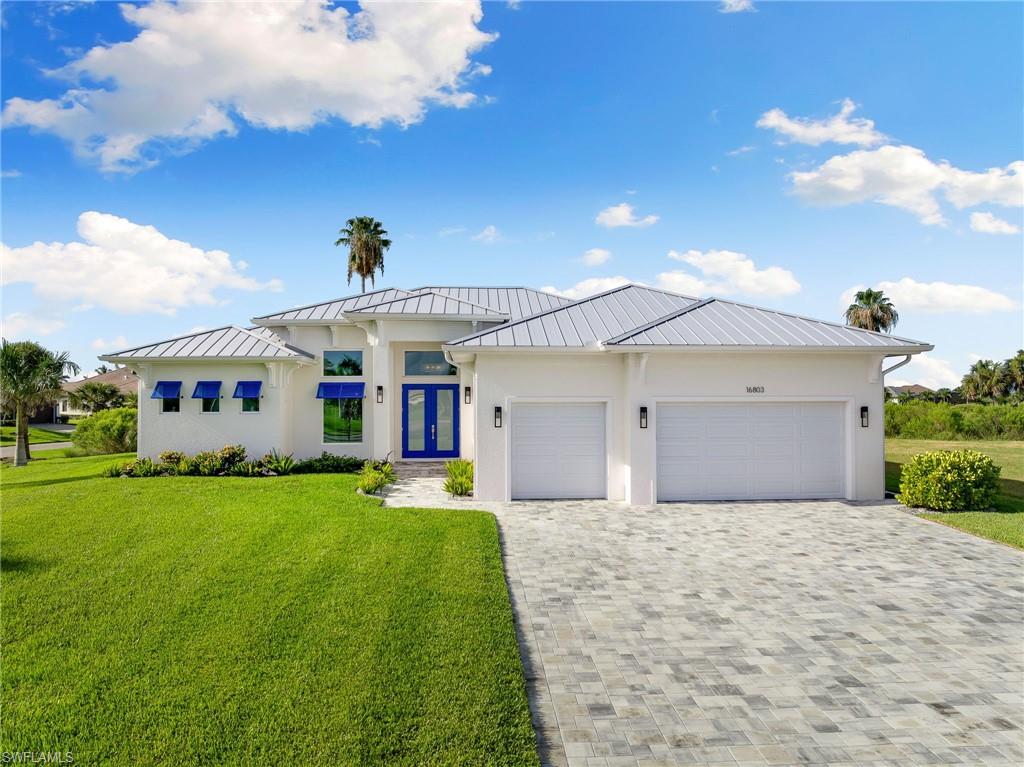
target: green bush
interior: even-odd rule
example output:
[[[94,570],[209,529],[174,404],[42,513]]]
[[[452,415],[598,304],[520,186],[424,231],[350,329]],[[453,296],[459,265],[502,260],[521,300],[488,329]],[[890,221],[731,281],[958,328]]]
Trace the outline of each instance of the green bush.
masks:
[[[186,454],[180,451],[168,450],[170,451],[165,451],[159,454],[159,459],[162,464],[172,464],[176,466],[188,457]]]
[[[245,461],[246,457],[246,450],[244,446],[240,445],[228,445],[217,452],[221,470],[225,472],[229,472],[236,465]]]
[[[395,482],[397,478],[394,468],[393,463],[388,460],[368,460],[364,462],[362,471],[376,471],[383,475],[386,484],[390,484]]]
[[[92,454],[99,454],[133,452],[137,450],[137,410],[129,408],[115,408],[102,411],[83,419],[72,434],[71,439],[75,447]]]
[[[291,473],[299,474],[316,473],[358,473],[363,465],[363,460],[350,456],[340,456],[324,452],[320,457],[304,459],[296,463]]]
[[[269,470],[257,461],[243,461],[233,465],[228,472],[230,475],[240,477],[253,477],[268,476]]]
[[[197,454],[192,460],[193,473],[199,476],[215,476],[221,472],[221,461],[217,453],[210,451],[205,451]]]
[[[290,454],[281,454],[274,450],[262,458],[262,465],[275,474],[283,476],[292,473],[296,463]]]
[[[949,404],[915,400],[907,402],[886,402],[885,407],[885,431],[887,437],[915,439],[953,440],[961,439],[982,440],[1024,440],[1024,406],[1009,404]]]
[[[474,469],[473,462],[465,459],[456,459],[445,463],[447,475],[443,487],[446,492],[454,496],[468,496],[472,494]]]
[[[372,468],[364,468],[360,473],[356,488],[369,495],[376,494],[389,484],[386,477],[383,473]]]
[[[990,508],[995,497],[1000,469],[991,458],[977,451],[965,450],[961,451],[932,451],[915,455],[902,469],[898,500],[908,506],[926,508],[941,511],[975,511]]]

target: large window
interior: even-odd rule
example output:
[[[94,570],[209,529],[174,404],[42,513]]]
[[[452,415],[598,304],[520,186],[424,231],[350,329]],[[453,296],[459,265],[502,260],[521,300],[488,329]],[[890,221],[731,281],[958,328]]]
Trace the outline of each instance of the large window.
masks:
[[[362,441],[363,421],[362,417],[363,403],[362,398],[323,399],[323,443],[349,443]]]
[[[323,356],[323,376],[361,376],[363,372],[363,351],[324,351]]]
[[[446,360],[442,351],[406,351],[404,358],[405,376],[445,376],[456,375],[458,369]]]

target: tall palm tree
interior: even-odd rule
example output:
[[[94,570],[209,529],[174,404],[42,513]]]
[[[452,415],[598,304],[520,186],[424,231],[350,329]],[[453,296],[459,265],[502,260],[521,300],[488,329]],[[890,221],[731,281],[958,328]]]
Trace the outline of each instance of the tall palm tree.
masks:
[[[388,232],[383,229],[382,223],[370,216],[360,216],[348,220],[345,227],[339,230],[340,237],[335,241],[335,246],[347,246],[349,250],[348,272],[347,277],[350,285],[353,274],[358,274],[361,279],[361,292],[365,292],[365,282],[368,277],[374,285],[374,275],[378,268],[382,276],[384,272],[384,253],[393,244],[387,237]]]
[[[899,316],[892,302],[880,291],[865,289],[856,293],[854,302],[846,309],[845,316],[846,324],[855,327],[878,332],[891,332],[898,322]]]
[[[969,371],[964,377],[961,384],[961,390],[968,401],[975,399],[995,398],[1003,394],[1005,383],[1003,364],[990,360],[979,360],[972,365]]]
[[[5,406],[14,411],[16,419],[16,447],[15,466],[24,466],[31,457],[28,441],[28,415],[37,408],[51,402],[62,393],[61,385],[66,382],[70,374],[77,374],[80,368],[70,360],[67,352],[51,352],[33,341],[9,342],[3,339],[0,343],[0,396]]]
[[[1006,390],[1019,394],[1024,392],[1024,350],[1018,350],[1015,356],[1007,360],[1004,366],[1006,381]]]

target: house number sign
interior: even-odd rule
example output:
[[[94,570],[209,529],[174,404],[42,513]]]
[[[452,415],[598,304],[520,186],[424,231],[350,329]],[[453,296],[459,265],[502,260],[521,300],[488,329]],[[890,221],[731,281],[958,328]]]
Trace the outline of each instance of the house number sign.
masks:
[[[764,386],[746,386],[746,392],[754,394],[762,394],[766,391]]]

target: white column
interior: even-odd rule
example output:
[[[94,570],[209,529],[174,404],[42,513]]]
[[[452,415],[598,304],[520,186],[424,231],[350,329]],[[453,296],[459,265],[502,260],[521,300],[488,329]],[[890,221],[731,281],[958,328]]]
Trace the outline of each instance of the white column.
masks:
[[[381,334],[381,323],[373,323],[367,330],[368,343],[372,348],[372,374],[369,381],[366,401],[367,407],[372,409],[371,425],[372,437],[369,447],[370,453],[374,458],[383,459],[390,451],[392,460],[400,459],[400,453],[392,443],[392,412],[396,403],[400,408],[401,388],[392,385],[392,381],[396,380],[391,374],[391,349],[390,340]],[[379,385],[384,387],[384,403],[377,403],[376,390]]]

